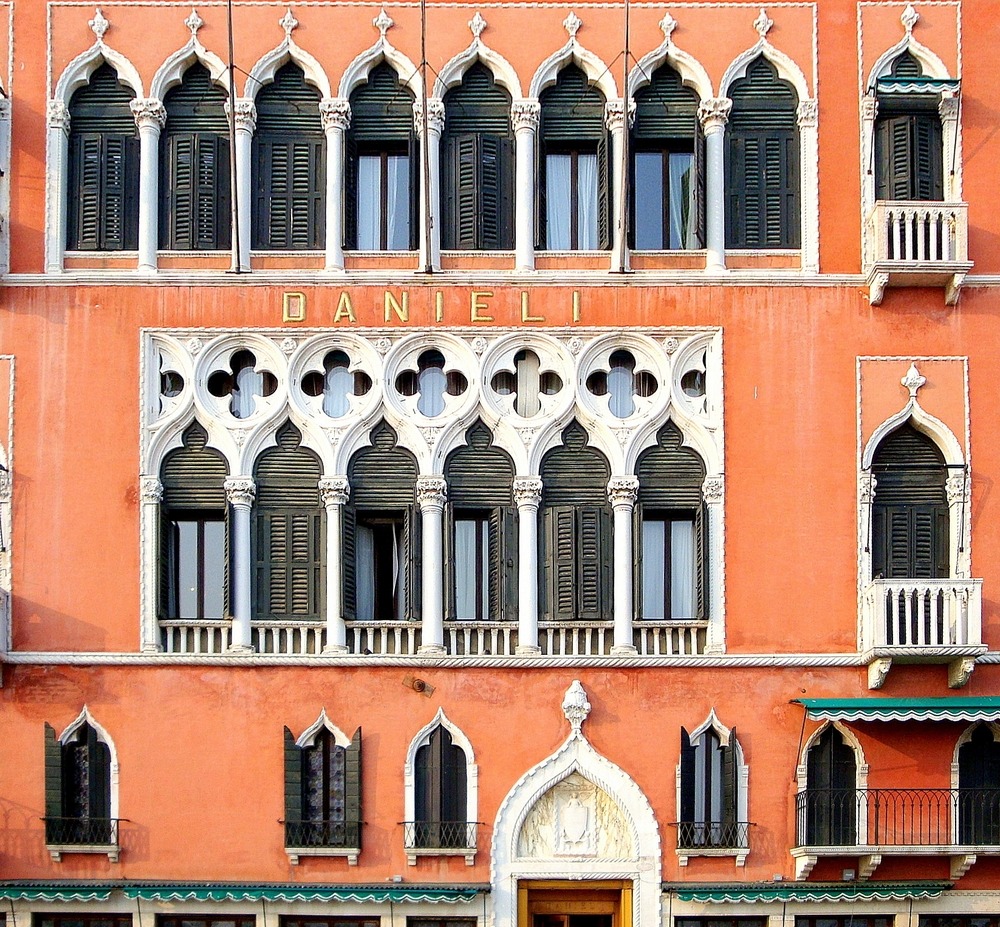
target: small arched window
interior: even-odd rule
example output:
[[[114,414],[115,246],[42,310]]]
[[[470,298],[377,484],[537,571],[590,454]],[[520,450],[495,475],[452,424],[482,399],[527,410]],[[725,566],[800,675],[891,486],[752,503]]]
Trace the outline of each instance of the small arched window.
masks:
[[[810,747],[807,756],[807,791],[799,795],[799,812],[800,844],[813,846],[855,846],[857,839],[858,807],[856,758],[854,752],[841,733],[830,724]]]
[[[963,845],[976,845],[995,846],[1000,844],[1000,746],[990,725],[984,723],[977,726],[967,741],[958,748],[959,782],[959,843]]]
[[[414,765],[414,819],[411,845],[418,848],[467,848],[475,845],[473,835],[474,822],[468,822],[467,785],[467,761],[465,753],[460,746],[454,743],[451,733],[442,725],[437,725],[431,733],[426,743],[417,748]]]
[[[60,740],[51,725],[45,724],[46,815],[46,843],[50,846],[84,846],[117,844],[117,822],[111,816],[111,752],[95,727],[85,720]]]
[[[741,756],[734,728],[724,739],[714,725],[709,725],[692,737],[685,728],[681,728],[680,781],[680,815],[678,827],[678,849],[714,848],[738,848],[747,846],[747,823],[741,820],[740,805],[745,805],[745,796],[740,795],[741,787],[740,778]]]

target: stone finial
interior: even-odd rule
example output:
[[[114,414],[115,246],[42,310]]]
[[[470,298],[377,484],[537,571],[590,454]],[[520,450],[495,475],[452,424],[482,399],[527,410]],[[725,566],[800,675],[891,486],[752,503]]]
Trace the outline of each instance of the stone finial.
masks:
[[[487,21],[478,10],[468,24],[468,25],[476,41],[479,41],[487,26]]]
[[[299,23],[292,13],[291,8],[287,7],[285,12],[279,23],[285,34],[286,40],[290,40],[292,32],[298,27]]]
[[[908,3],[900,16],[900,20],[904,28],[906,36],[910,36],[916,23],[919,19],[919,15],[916,11],[912,3]]]
[[[193,39],[197,38],[198,31],[202,28],[204,22],[195,8],[192,8],[191,14],[184,20],[184,24],[189,30]]]
[[[658,25],[663,34],[666,43],[672,44],[672,35],[678,25],[676,21],[669,12],[665,12],[664,16],[660,21]]]
[[[905,375],[900,381],[903,386],[908,389],[910,399],[916,399],[918,390],[926,384],[926,378],[920,375],[914,363],[911,364]]]
[[[372,24],[379,31],[381,39],[385,39],[387,31],[394,26],[394,22],[383,7],[377,17],[372,20]]]
[[[568,34],[571,40],[575,40],[578,32],[582,25],[582,21],[572,10],[563,21],[562,25]]]
[[[765,40],[768,33],[773,25],[773,20],[770,19],[762,7],[759,13],[752,25],[762,40]]]
[[[592,707],[587,698],[587,694],[579,680],[574,680],[566,692],[563,700],[562,707],[565,716],[571,725],[573,735],[580,736],[583,723],[587,719]]]
[[[110,23],[105,17],[99,6],[95,10],[94,18],[88,21],[88,25],[97,38],[98,43],[103,42],[104,36],[110,27]]]

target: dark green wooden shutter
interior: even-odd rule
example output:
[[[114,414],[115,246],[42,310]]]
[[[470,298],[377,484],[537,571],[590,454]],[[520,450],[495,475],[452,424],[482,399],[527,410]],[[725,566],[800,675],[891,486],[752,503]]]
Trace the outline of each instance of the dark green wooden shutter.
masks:
[[[342,565],[342,597],[344,617],[345,621],[353,621],[356,617],[356,519],[355,507],[351,501],[342,507],[341,561]]]
[[[476,250],[479,246],[479,211],[480,207],[478,185],[480,170],[479,163],[480,159],[478,136],[469,134],[454,139],[450,147],[451,159],[451,173],[447,185],[447,195],[450,201],[447,221],[442,232],[446,249]]]
[[[695,569],[696,617],[700,620],[706,620],[710,617],[709,600],[710,582],[709,584],[710,569],[709,518],[706,504],[702,503],[696,510],[694,526],[695,558]]]
[[[730,731],[729,746],[721,747],[722,757],[722,824],[733,824],[739,820],[738,801],[738,770],[736,740],[736,731],[735,727]]]
[[[95,133],[75,136],[71,152],[70,207],[69,240],[67,244],[70,249],[93,250],[101,247],[100,229],[101,219],[101,196],[103,168],[102,136]]]
[[[325,224],[325,155],[323,139],[299,138],[289,140],[263,136],[257,142],[257,170],[259,181],[254,246],[273,250],[314,249],[322,247]]]
[[[196,137],[197,203],[196,220],[196,241],[198,249],[208,249],[229,247],[229,202],[230,196],[228,139],[203,134]]]
[[[443,565],[444,587],[444,616],[446,620],[455,620],[457,616],[456,591],[457,576],[455,569],[455,515],[453,503],[449,502],[445,506],[443,517]]]
[[[359,152],[357,143],[353,134],[349,132],[346,137],[345,144],[344,187],[342,204],[343,218],[343,247],[349,250],[358,248],[358,230],[359,190],[358,185],[359,163]]]
[[[161,243],[166,247],[181,250],[191,250],[194,246],[194,216],[196,205],[194,154],[195,140],[193,136],[179,136],[168,137],[169,163],[172,173],[168,176],[169,194],[167,201],[167,211],[162,218],[168,230],[166,240]]]
[[[97,731],[88,723],[84,728],[86,733],[86,753],[88,768],[88,807],[89,817],[97,819],[106,819],[110,817],[110,749],[98,739]]]
[[[286,846],[291,844],[289,840],[290,833],[298,829],[287,826],[299,824],[302,820],[303,793],[302,788],[302,750],[298,746],[290,729],[286,726],[284,730],[284,770],[285,800],[284,817],[286,824]]]
[[[695,822],[695,751],[687,731],[682,726],[681,731],[680,757],[681,777],[679,820],[683,822]]]
[[[355,732],[350,744],[346,749],[345,762],[345,817],[348,824],[348,839],[349,845],[361,848],[362,798],[362,730],[360,726]],[[356,827],[355,835],[352,835],[352,828]]]
[[[410,234],[409,246],[411,250],[418,250],[419,245],[421,217],[419,192],[422,172],[420,147],[418,137],[411,128],[408,144],[409,186]]]
[[[54,728],[46,722],[44,726],[45,807],[45,814],[47,818],[63,818],[63,786],[62,747],[57,738]],[[47,827],[47,832],[56,829]]]
[[[402,555],[406,564],[406,585],[403,591],[405,604],[404,614],[407,620],[419,622],[421,613],[421,583],[422,551],[421,534],[422,530],[421,515],[418,507],[414,505],[407,509],[403,523]]]
[[[502,247],[502,231],[504,191],[502,181],[502,153],[504,140],[495,136],[484,135],[479,137],[479,163],[480,167],[478,212],[481,226],[478,247],[489,250],[496,250]]]
[[[571,505],[545,508],[544,516],[547,539],[544,561],[549,575],[546,616],[548,620],[564,621],[576,618],[576,578],[577,536],[575,510]]]
[[[598,212],[597,220],[598,224],[598,248],[605,250],[610,249],[612,237],[611,232],[617,218],[611,215],[613,198],[611,194],[611,181],[612,173],[610,165],[610,156],[611,148],[608,132],[603,132],[598,140],[596,157],[598,176],[598,200],[597,204]],[[615,158],[621,153],[615,152]]]
[[[695,247],[704,249],[707,240],[706,223],[707,194],[706,189],[706,143],[703,129],[699,120],[695,117],[695,132],[693,158],[694,213],[689,220],[694,224],[695,236]]]
[[[582,507],[576,511],[577,521],[578,618],[593,621],[608,617],[609,609],[608,604],[610,585],[611,554],[610,549],[610,528],[605,507]]]
[[[942,127],[936,112],[919,111],[900,114],[889,114],[879,119],[876,125],[876,195],[878,199],[930,201],[943,199]]]
[[[488,524],[488,562],[487,567],[489,600],[487,613],[490,620],[501,620],[503,616],[504,586],[506,572],[504,556],[504,510],[497,508],[489,511]]]
[[[516,620],[518,613],[518,513],[514,507],[504,507],[500,512],[500,522],[501,536],[500,540],[501,574],[501,596],[499,617],[504,620]]]

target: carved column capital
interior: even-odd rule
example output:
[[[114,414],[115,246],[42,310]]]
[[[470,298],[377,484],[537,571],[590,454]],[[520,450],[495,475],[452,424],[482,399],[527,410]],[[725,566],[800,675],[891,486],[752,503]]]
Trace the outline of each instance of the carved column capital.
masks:
[[[533,508],[537,509],[540,503],[543,485],[541,479],[537,477],[516,477],[513,482],[513,495],[517,508]]]
[[[861,112],[863,119],[872,121],[878,116],[878,100],[876,96],[870,96],[866,95],[862,100]]]
[[[345,132],[350,126],[352,114],[349,100],[344,98],[326,98],[320,102],[319,107],[324,130],[338,129]]]
[[[250,477],[242,476],[228,477],[224,482],[224,487],[229,503],[236,507],[251,508],[255,499],[256,489],[254,480]]]
[[[960,502],[968,503],[970,501],[971,493],[970,481],[965,474],[961,473],[954,473],[947,478],[946,483],[946,491],[948,503],[953,504]]]
[[[639,483],[637,476],[612,476],[607,485],[607,493],[613,508],[632,508],[636,502]]]
[[[164,127],[166,120],[166,111],[164,106],[158,98],[147,98],[133,99],[129,105],[137,126],[140,130],[144,128],[153,127],[159,131]]]
[[[724,477],[720,474],[714,476],[708,477],[703,481],[702,490],[703,499],[706,503],[713,504],[719,503],[723,500],[724,494]]]
[[[235,101],[234,121],[236,130],[246,132],[252,135],[256,129],[256,123],[257,113],[255,104],[253,100],[248,98],[242,98]],[[230,106],[229,100],[225,105],[226,111],[228,114]]]
[[[811,99],[804,99],[800,101],[797,111],[797,125],[801,128],[811,127],[812,128],[816,127],[818,122],[818,101],[813,98]]]
[[[876,479],[870,471],[863,470],[859,475],[858,485],[859,489],[859,497],[862,504],[870,504],[874,499],[875,491],[877,483]]]
[[[513,103],[511,107],[511,121],[514,132],[529,130],[533,132],[537,130],[540,122],[540,102],[535,100],[522,100]]]
[[[6,469],[0,469],[0,502],[10,502],[12,497],[12,481],[10,471]]]
[[[440,135],[443,131],[445,123],[445,108],[443,100],[430,97],[427,101],[427,113],[428,129],[432,134]],[[423,128],[423,110],[421,101],[416,101],[413,105],[415,131],[422,136]]]
[[[70,114],[67,105],[61,100],[52,99],[48,101],[46,115],[48,128],[54,128],[61,129],[68,134],[70,129]]]
[[[952,91],[946,91],[942,93],[938,106],[939,115],[942,121],[950,121],[957,122],[959,110],[959,102],[957,94]]]
[[[698,107],[698,118],[704,130],[723,127],[727,124],[732,107],[732,100],[728,98],[709,98],[701,101]]]
[[[443,477],[419,477],[416,484],[417,502],[422,512],[442,509],[447,499],[447,484]]]
[[[349,481],[346,477],[321,478],[318,485],[321,498],[326,508],[345,505],[349,499],[350,491]]]
[[[625,126],[625,100],[614,100],[606,102],[605,107],[605,123],[608,130],[612,132],[619,131],[623,131]],[[629,100],[628,108],[629,126],[633,125],[636,109],[636,105],[634,100]]]
[[[140,479],[140,498],[143,503],[158,504],[163,501],[164,491],[162,483],[157,476],[143,475]]]

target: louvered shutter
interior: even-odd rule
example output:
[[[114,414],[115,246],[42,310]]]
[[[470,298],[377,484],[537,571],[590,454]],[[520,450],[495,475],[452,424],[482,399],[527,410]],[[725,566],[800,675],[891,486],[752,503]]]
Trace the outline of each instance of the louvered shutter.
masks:
[[[493,621],[502,620],[503,614],[505,565],[504,558],[504,509],[496,508],[490,511],[488,519],[488,563],[487,567],[488,583],[488,602],[487,611],[488,619]]]
[[[444,587],[444,619],[453,620],[457,619],[456,588],[458,578],[456,573],[455,556],[455,511],[452,503],[446,503],[443,515],[443,565]]]
[[[597,146],[596,157],[598,176],[597,206],[598,214],[597,218],[598,226],[598,249],[607,250],[611,248],[611,230],[618,217],[612,215],[612,208],[613,198],[611,194],[611,179],[612,173],[610,168],[611,146],[608,133],[604,132],[598,141]],[[621,153],[615,152],[616,157]]]
[[[195,222],[196,248],[207,250],[229,247],[229,203],[230,199],[229,182],[228,140],[222,137],[201,132],[195,139],[196,155],[197,184]]]
[[[695,558],[695,569],[696,617],[700,620],[709,620],[709,578],[710,574],[709,551],[709,518],[706,504],[702,503],[696,510],[694,526]]]
[[[884,116],[876,124],[876,198],[883,199],[928,201],[939,200],[943,197],[943,167],[941,122],[935,113],[919,112]]]
[[[411,130],[409,135],[408,146],[409,194],[410,236],[409,243],[410,250],[418,250],[421,220],[420,215],[420,202],[419,193],[422,171],[421,155],[419,141],[415,133]]]
[[[681,778],[679,820],[686,823],[695,822],[695,751],[687,731],[682,726],[680,741],[680,760]]]
[[[341,561],[342,565],[342,598],[345,621],[352,621],[356,619],[356,514],[353,503],[349,502],[342,507]]]
[[[536,168],[536,174],[534,182],[535,200],[534,232],[535,236],[535,249],[540,250],[545,250],[547,246],[547,174],[546,153],[537,132],[535,138],[535,154],[534,161]]]
[[[46,723],[44,727],[45,808],[46,819],[58,819],[63,817],[63,776],[62,747],[52,726]],[[61,822],[57,820],[46,820],[46,842],[53,843],[52,834],[57,833]]]
[[[640,619],[645,617],[644,612],[643,553],[644,548],[643,525],[643,507],[640,503],[633,506],[632,515],[633,564],[632,568],[633,598],[633,617]]]
[[[914,118],[913,126],[914,142],[915,178],[913,195],[915,200],[924,201],[942,200],[943,196],[943,174],[942,129],[940,121],[934,114],[920,114]]]
[[[748,214],[757,204],[750,199],[757,197],[757,191],[747,189],[748,173],[755,177],[756,145],[752,146],[751,151],[747,150],[747,139],[741,135],[731,134],[727,148],[726,193],[727,214],[726,219],[726,247],[731,248],[742,247],[748,240]]]
[[[706,191],[706,143],[703,129],[696,115],[694,120],[695,126],[695,133],[693,151],[693,157],[694,213],[689,220],[693,224],[695,236],[694,247],[699,248],[705,248],[707,239],[706,222],[707,196]]]
[[[126,234],[126,219],[129,202],[128,183],[129,140],[121,136],[105,136],[104,141],[103,184],[103,245],[108,250],[120,250],[127,247]]]
[[[302,841],[298,826],[302,820],[303,793],[302,788],[302,750],[298,746],[290,729],[286,726],[284,730],[284,795],[285,845],[290,846]]]
[[[352,133],[348,131],[345,143],[344,188],[342,201],[343,231],[343,247],[349,250],[356,249],[358,245],[358,229],[359,191],[358,187],[359,157],[358,145]]]
[[[177,616],[177,592],[172,581],[173,577],[177,576],[177,566],[173,561],[178,544],[173,525],[165,506],[161,506],[159,511],[157,544],[158,554],[158,617],[162,620]]]
[[[190,250],[194,247],[193,229],[197,195],[194,160],[195,136],[190,134],[169,136],[167,142],[171,172],[167,189],[163,191],[166,196],[166,207],[163,211],[163,220],[168,231],[163,245],[171,249]]]
[[[102,153],[103,136],[99,133],[75,135],[73,148],[71,152],[70,211],[72,217],[69,225],[70,231],[68,245],[69,249],[92,250],[100,249],[101,203],[102,178],[104,171]]]
[[[735,727],[730,731],[729,746],[721,747],[722,759],[722,823],[726,825],[734,824],[739,821],[738,800],[738,769],[736,743],[736,731]]]
[[[420,511],[416,505],[412,505],[406,511],[403,523],[403,542],[400,554],[406,564],[406,585],[403,591],[405,604],[404,613],[406,620],[419,621],[421,612],[421,575],[422,555],[421,534],[422,528]]]
[[[474,135],[465,135],[455,139],[452,147],[454,162],[453,175],[450,181],[453,199],[453,214],[445,229],[450,229],[448,247],[472,251],[479,247],[479,212],[481,208],[478,193],[480,171],[478,138]]]
[[[573,620],[576,616],[576,552],[577,548],[576,513],[572,506],[558,506],[545,509],[546,527],[549,535],[545,560],[550,576],[548,599],[548,619],[559,621]]]
[[[360,726],[355,732],[350,744],[346,749],[344,787],[345,819],[347,823],[347,845],[361,849],[362,798],[362,730]]]
[[[480,235],[476,247],[487,250],[497,250],[502,247],[503,201],[503,192],[501,154],[502,140],[495,136],[484,135],[479,137],[480,156],[479,203]]]
[[[607,591],[609,587],[610,555],[608,544],[610,540],[603,507],[586,507],[578,509],[578,527],[577,568],[579,578],[578,589],[578,617],[583,620],[595,621],[606,617],[607,607]]]
[[[98,739],[97,731],[88,723],[85,727],[86,735],[86,759],[88,767],[88,775],[87,816],[93,819],[108,819],[110,815],[110,752],[108,747]]]
[[[799,247],[799,209],[798,142],[796,133],[786,131],[776,132],[763,143],[765,152],[763,186],[765,190],[763,225],[765,230],[764,241],[765,246],[771,248]]]
[[[299,138],[284,140],[262,138],[258,143],[261,202],[257,211],[258,219],[254,246],[278,250],[320,248],[322,227],[322,196],[325,183],[322,141]]]
[[[508,506],[502,509],[500,522],[501,526],[500,552],[501,562],[501,610],[498,616],[501,620],[516,620],[518,613],[518,514],[516,508]]]

